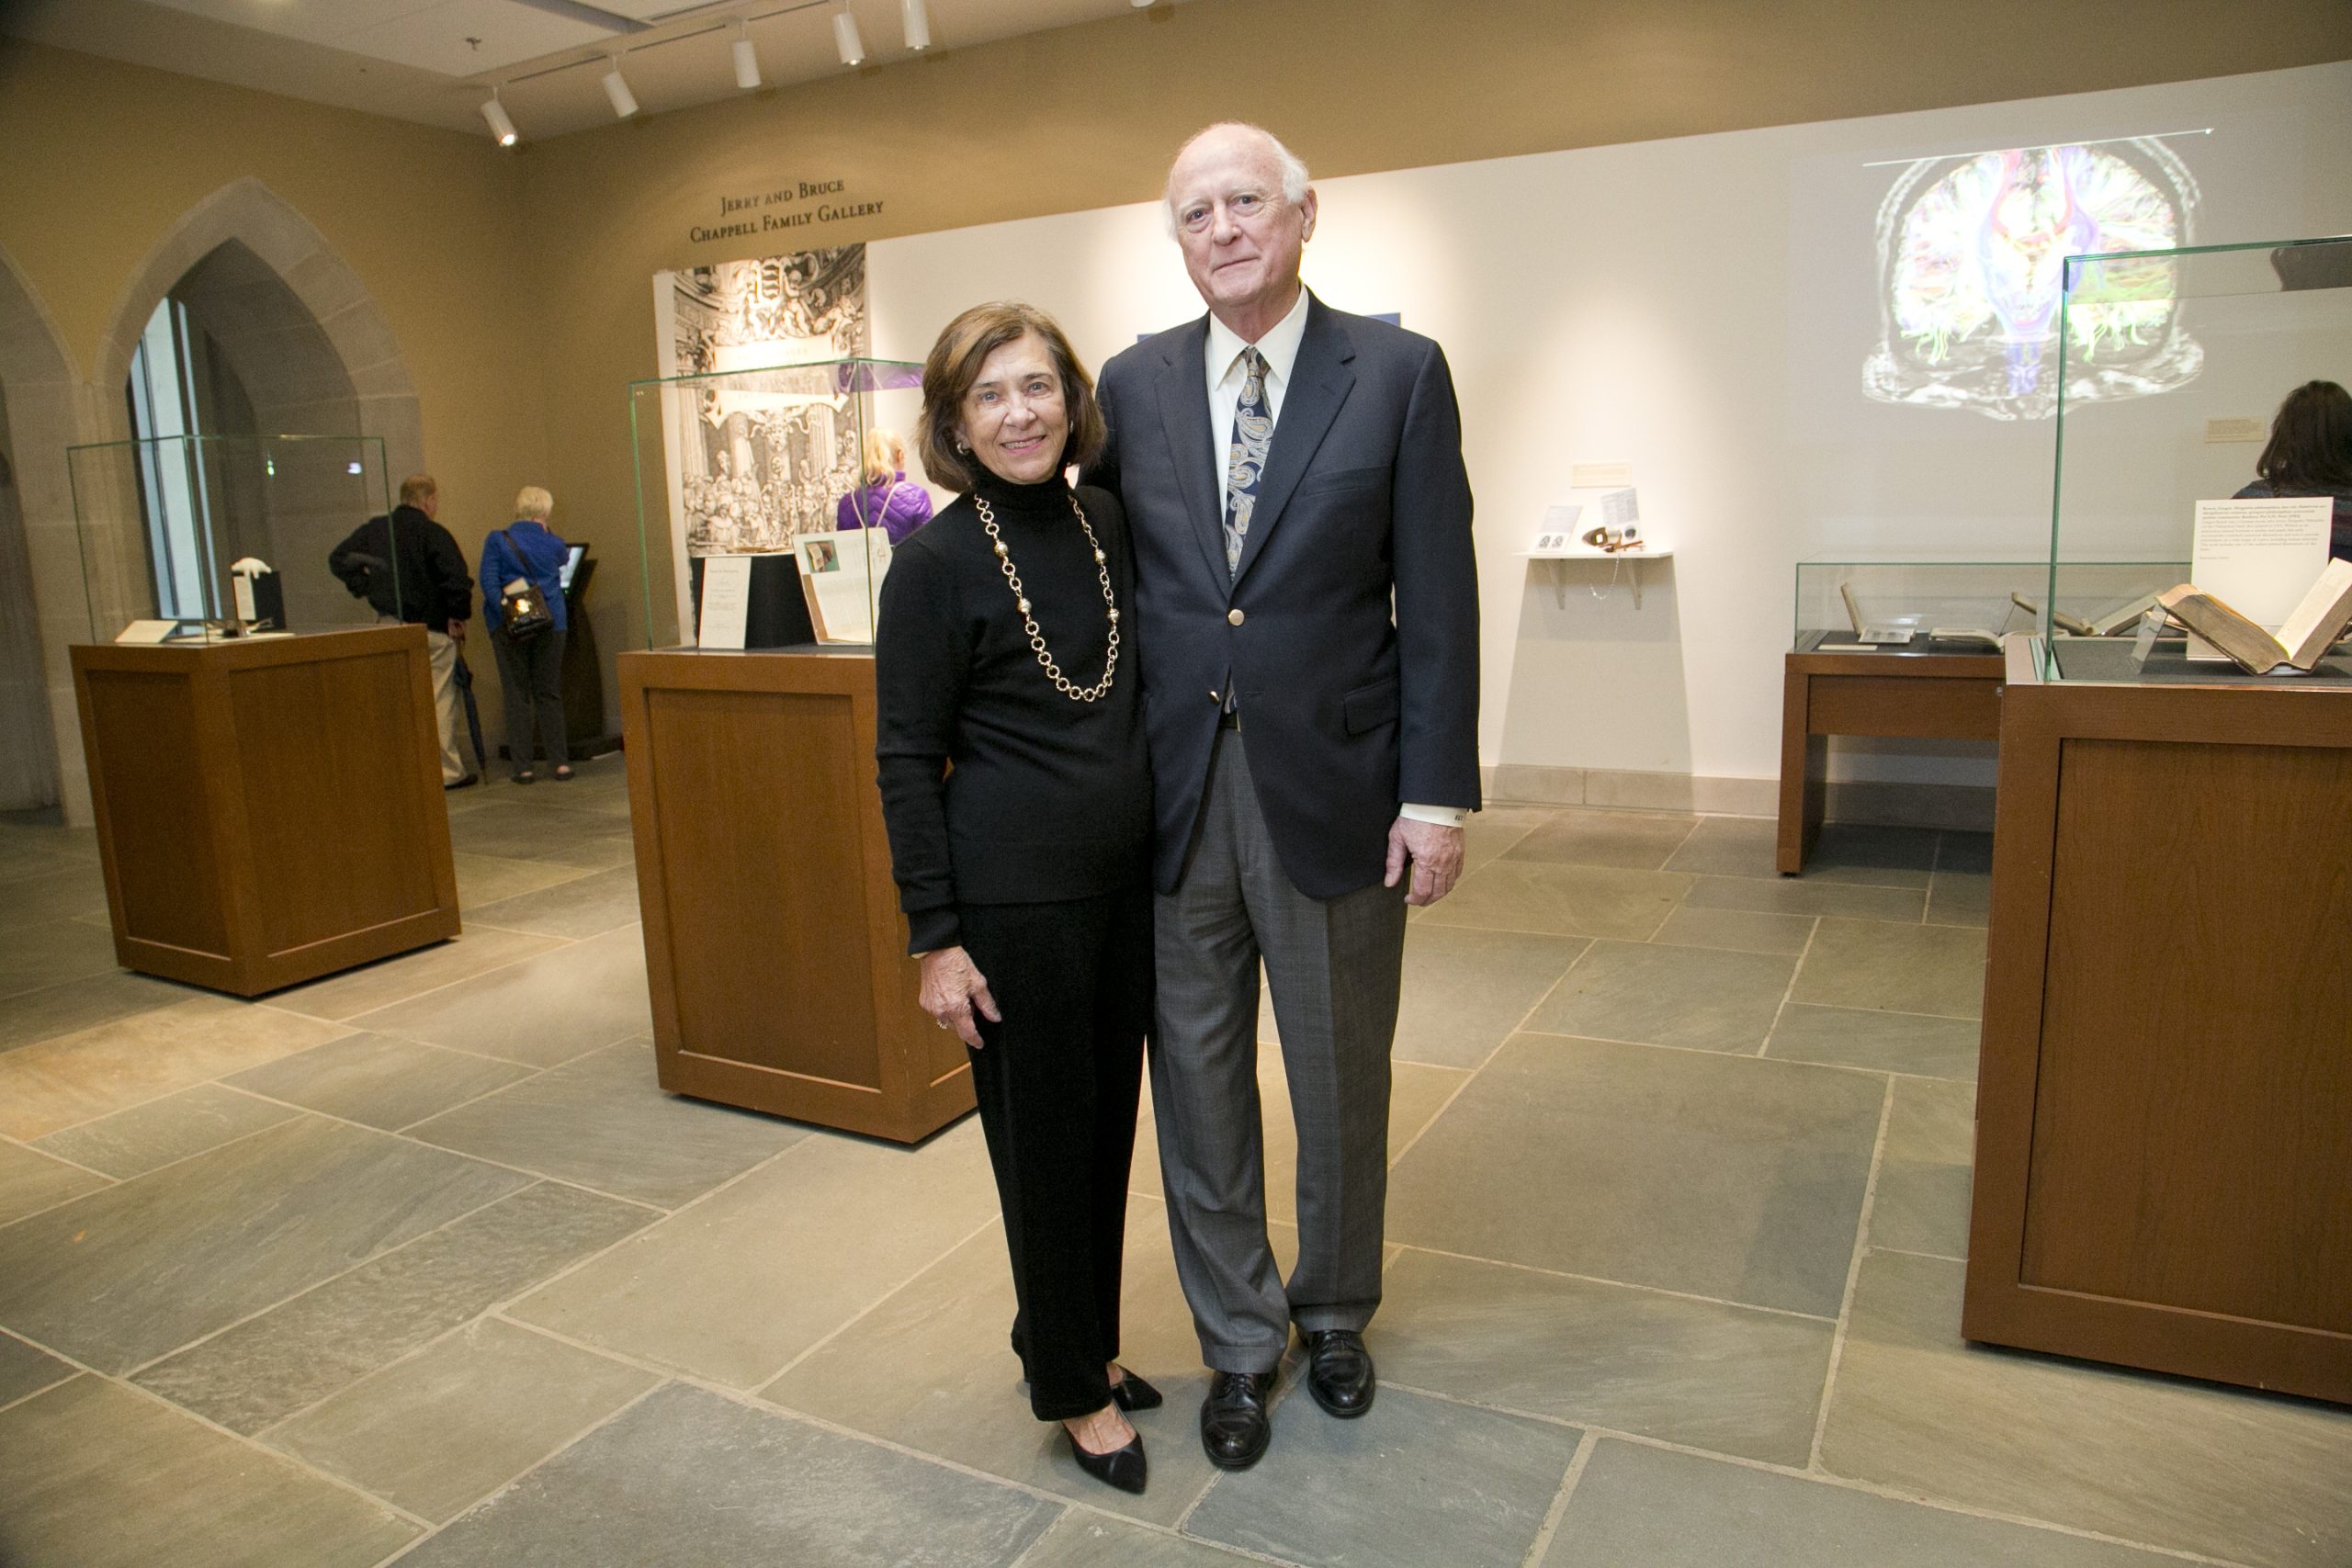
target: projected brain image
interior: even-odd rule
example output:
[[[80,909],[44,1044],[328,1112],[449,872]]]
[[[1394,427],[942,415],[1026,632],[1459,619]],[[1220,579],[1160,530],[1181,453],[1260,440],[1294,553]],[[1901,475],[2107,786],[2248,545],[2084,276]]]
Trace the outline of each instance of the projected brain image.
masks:
[[[2048,417],[2055,409],[2063,264],[2067,255],[2168,249],[2188,243],[2197,189],[2184,164],[2154,138],[2094,145],[2064,145],[1917,160],[1898,177],[1880,209],[1877,225],[1883,338],[1864,367],[1865,392],[1879,401],[1964,409],[2003,421]],[[2195,377],[2203,353],[2182,326],[2165,261],[2106,263],[2095,276],[2099,304],[2086,306],[2077,291],[2074,380],[2065,389],[2070,401],[2166,390]]]

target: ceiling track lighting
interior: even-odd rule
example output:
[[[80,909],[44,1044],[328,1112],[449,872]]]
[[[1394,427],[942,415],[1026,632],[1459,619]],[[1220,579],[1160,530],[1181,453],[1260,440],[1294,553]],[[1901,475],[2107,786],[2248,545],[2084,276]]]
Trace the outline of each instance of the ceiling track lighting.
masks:
[[[622,73],[619,61],[615,59],[609,71],[602,79],[602,85],[616,117],[625,119],[638,113],[639,107]]]
[[[739,34],[731,47],[735,80],[739,89],[749,91],[760,87],[763,80],[754,47],[748,35],[748,17],[740,24]]]
[[[519,136],[515,126],[500,101],[498,92],[494,89],[492,97],[482,105],[481,112],[492,130],[499,146],[511,148],[518,141]]]
[[[833,14],[831,23],[841,61],[843,65],[855,68],[865,59],[865,47],[854,17],[844,3],[838,6]]]
[[[920,51],[930,47],[931,38],[926,0],[899,0],[905,47],[911,51]]]

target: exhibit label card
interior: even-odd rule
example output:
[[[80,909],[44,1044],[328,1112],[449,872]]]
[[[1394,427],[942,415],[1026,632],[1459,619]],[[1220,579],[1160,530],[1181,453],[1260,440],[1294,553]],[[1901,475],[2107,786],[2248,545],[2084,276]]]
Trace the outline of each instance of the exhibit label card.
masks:
[[[1576,522],[1583,508],[1575,504],[1560,504],[1546,507],[1541,525],[1527,554],[1538,558],[1566,558],[1577,553]]]
[[[2274,636],[2297,607],[2327,561],[2333,498],[2323,496],[2308,498],[2256,498],[2197,502],[2190,579],[2199,591],[2225,604]],[[2191,635],[2187,650],[2189,659],[2223,659],[2209,643]]]
[[[871,643],[874,636],[874,594],[889,564],[890,551],[887,536],[875,529],[802,535],[796,543],[820,642]]]
[[[752,561],[749,555],[714,555],[704,558],[697,648],[708,649],[741,649],[744,648]]]

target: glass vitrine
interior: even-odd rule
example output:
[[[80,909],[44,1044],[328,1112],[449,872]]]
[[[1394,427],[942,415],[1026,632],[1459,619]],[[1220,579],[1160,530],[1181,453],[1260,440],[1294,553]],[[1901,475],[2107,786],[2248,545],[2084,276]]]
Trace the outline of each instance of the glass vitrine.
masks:
[[[2194,578],[2199,503],[2267,493],[2256,471],[2284,400],[2313,380],[2352,385],[2352,239],[2333,238],[2070,256],[2064,264],[2051,552],[2042,593],[2061,607],[2110,601],[2110,614]],[[2177,630],[2143,648],[2129,639],[2138,621],[2120,638],[2045,637],[2037,646],[2044,680],[2251,681],[2233,664],[2194,657]],[[2352,658],[2342,644],[2303,682],[2352,681]],[[2352,552],[2352,501],[2335,501],[2334,550]],[[2133,372],[2156,349],[2187,373],[2153,381]],[[2306,533],[2298,545],[2313,577],[2325,563],[2328,544]],[[2128,573],[2111,565],[2120,559],[2154,563]]]
[[[2048,597],[2051,575],[2044,562],[1881,561],[1804,561],[1797,566],[1794,646],[1800,651],[1992,651],[2007,633],[2048,630],[2058,638],[2132,636],[2152,595],[2179,581],[2178,562],[2088,561],[2069,563],[2054,600]]]
[[[94,640],[209,641],[371,624],[401,604],[401,551],[371,545],[364,526],[393,510],[383,442],[365,435],[178,435],[73,446],[67,452],[90,637]]]
[[[2039,563],[1881,559],[1867,561],[1803,560],[1796,567],[1794,647],[1798,651],[1913,652],[1993,651],[2002,635],[2028,624],[2041,575]]]
[[[931,503],[913,439],[921,406],[921,366],[907,362],[849,358],[643,380],[628,386],[648,646],[755,648],[870,642],[876,602],[895,543]],[[904,449],[903,473],[890,454]]]

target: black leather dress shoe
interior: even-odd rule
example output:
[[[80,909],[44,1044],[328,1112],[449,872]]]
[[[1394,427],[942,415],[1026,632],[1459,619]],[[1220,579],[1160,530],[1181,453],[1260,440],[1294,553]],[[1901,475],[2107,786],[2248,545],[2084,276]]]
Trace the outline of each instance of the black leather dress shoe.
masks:
[[[1312,1398],[1327,1413],[1336,1417],[1350,1418],[1363,1416],[1372,1406],[1376,1390],[1376,1376],[1374,1362],[1359,1333],[1351,1330],[1308,1331],[1304,1335],[1308,1359],[1307,1384]]]
[[[1271,1440],[1270,1403],[1275,1379],[1274,1373],[1241,1373],[1213,1371],[1209,1392],[1202,1405],[1200,1420],[1204,1449],[1212,1463],[1222,1469],[1238,1470],[1250,1467],[1262,1457]]]
[[[1111,1385],[1111,1398],[1122,1412],[1129,1413],[1158,1408],[1163,1404],[1163,1396],[1155,1387],[1130,1371],[1121,1367],[1122,1380]]]
[[[1092,1453],[1081,1446],[1065,1426],[1063,1431],[1072,1453],[1081,1470],[1097,1480],[1131,1494],[1141,1495],[1146,1489],[1148,1470],[1142,1437],[1138,1432],[1124,1448],[1102,1454]]]

